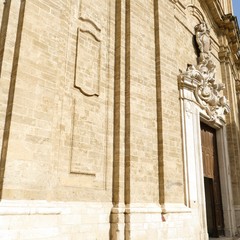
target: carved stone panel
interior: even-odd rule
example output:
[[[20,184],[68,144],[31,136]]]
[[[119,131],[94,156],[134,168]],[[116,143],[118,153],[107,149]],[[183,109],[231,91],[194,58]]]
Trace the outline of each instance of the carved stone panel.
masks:
[[[74,89],[72,93],[72,105],[71,130],[70,173],[79,179],[79,186],[86,185],[93,187],[104,187],[104,183],[106,174],[107,145],[108,117],[108,86],[109,82],[108,75],[108,55],[104,53],[108,52],[109,42],[109,0],[101,1],[101,7],[96,7],[100,2],[92,0],[81,0],[78,18],[76,21],[77,30],[75,46],[76,46],[74,70]]]
[[[75,87],[79,89],[81,93],[87,96],[98,96],[99,94],[100,75],[101,59],[101,44],[100,39],[96,36],[90,30],[79,28],[77,35],[77,51],[76,58],[75,81]]]

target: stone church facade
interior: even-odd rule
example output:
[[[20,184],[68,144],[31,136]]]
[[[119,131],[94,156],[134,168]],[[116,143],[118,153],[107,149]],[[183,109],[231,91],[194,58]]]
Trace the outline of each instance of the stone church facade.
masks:
[[[0,173],[0,240],[34,239],[55,240],[173,240],[205,240],[214,237],[233,239],[240,232],[240,120],[239,116],[240,98],[240,42],[238,22],[232,13],[232,0],[9,0],[1,0],[0,5],[1,22],[0,39],[0,139],[1,146]]]

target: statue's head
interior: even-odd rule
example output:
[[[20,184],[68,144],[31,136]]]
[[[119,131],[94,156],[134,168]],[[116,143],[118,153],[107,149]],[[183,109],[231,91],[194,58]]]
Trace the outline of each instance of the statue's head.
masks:
[[[209,32],[209,31],[205,22],[203,22],[199,23],[199,24],[195,26],[195,32]]]

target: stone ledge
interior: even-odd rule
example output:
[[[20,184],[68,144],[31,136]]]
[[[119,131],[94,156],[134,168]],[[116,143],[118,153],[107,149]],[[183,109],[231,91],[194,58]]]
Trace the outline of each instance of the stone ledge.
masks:
[[[54,215],[67,214],[71,214],[73,208],[79,208],[83,209],[87,208],[94,209],[99,209],[103,211],[104,207],[106,207],[110,208],[111,204],[112,203],[108,203],[88,202],[89,203],[81,202],[50,202],[42,200],[37,200],[39,201],[33,200],[4,200],[0,201],[0,216],[3,215]]]
[[[190,208],[183,204],[176,204],[169,203],[162,205],[162,211],[164,214],[171,213],[191,213],[192,210]]]

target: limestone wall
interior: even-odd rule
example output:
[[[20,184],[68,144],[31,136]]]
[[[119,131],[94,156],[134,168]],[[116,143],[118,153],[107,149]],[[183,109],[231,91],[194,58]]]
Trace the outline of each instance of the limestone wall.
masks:
[[[239,144],[237,101],[235,94],[235,82],[237,70],[226,35],[217,22],[207,1],[129,0],[86,0],[76,1],[64,0],[60,1],[48,0],[21,0],[0,2],[0,12],[2,19],[0,35],[0,118],[1,168],[0,183],[1,191],[0,214],[0,239],[7,240],[44,239],[55,240],[96,239],[100,240],[113,239],[134,239],[139,240],[172,239],[197,240],[208,239],[205,222],[202,179],[198,179],[201,175],[201,162],[196,164],[196,168],[189,170],[188,163],[185,159],[186,151],[178,81],[178,75],[186,70],[188,64],[197,64],[198,50],[195,36],[194,27],[202,21],[206,22],[210,29],[212,44],[212,58],[216,66],[216,78],[228,86],[224,93],[234,107],[227,120],[227,138],[225,133],[223,142],[228,144],[224,152],[232,166],[231,170],[234,193],[234,204],[238,205],[239,177],[238,170]],[[225,234],[232,237],[235,233],[235,222],[228,220]],[[229,51],[232,67],[228,65],[229,58],[222,58],[219,53]],[[232,211],[232,203],[226,203],[226,212]],[[200,184],[193,189],[195,183],[189,182],[190,177]],[[193,152],[201,151],[200,143]],[[191,198],[192,192],[196,193],[196,199]],[[234,122],[234,127],[228,126]]]

